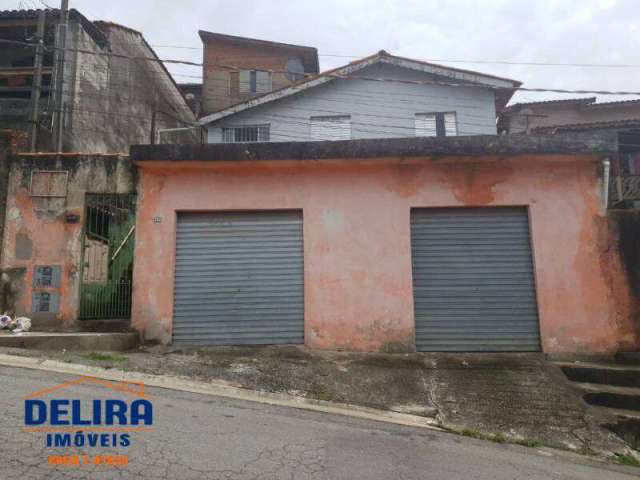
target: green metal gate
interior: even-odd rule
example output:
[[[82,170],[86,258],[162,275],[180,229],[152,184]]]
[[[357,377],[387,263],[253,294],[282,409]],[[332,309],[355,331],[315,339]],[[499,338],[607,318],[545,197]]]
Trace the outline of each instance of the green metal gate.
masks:
[[[86,194],[81,277],[80,306],[80,319],[130,319],[131,307],[132,278],[134,251],[135,217],[135,208],[136,198],[134,194]]]

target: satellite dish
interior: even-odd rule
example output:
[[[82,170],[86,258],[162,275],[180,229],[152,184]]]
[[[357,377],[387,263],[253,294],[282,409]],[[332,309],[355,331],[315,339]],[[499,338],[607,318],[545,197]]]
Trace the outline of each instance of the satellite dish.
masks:
[[[285,68],[285,76],[289,81],[294,82],[304,78],[304,66],[302,62],[299,58],[292,58],[287,61]]]

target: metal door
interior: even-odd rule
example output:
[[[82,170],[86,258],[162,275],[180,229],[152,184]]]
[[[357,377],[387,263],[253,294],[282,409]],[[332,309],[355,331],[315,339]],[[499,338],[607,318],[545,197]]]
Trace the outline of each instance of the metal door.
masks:
[[[135,194],[86,194],[80,301],[80,319],[130,319],[131,307],[132,278],[134,251],[135,209]]]
[[[176,251],[173,340],[178,343],[210,345],[259,344],[298,344],[304,342],[303,248],[302,212],[279,212],[207,213],[182,213],[178,215]]]
[[[435,209],[414,209],[411,214],[411,231],[416,343],[417,351],[535,351],[540,349],[538,319],[527,209],[523,208],[439,208]]]

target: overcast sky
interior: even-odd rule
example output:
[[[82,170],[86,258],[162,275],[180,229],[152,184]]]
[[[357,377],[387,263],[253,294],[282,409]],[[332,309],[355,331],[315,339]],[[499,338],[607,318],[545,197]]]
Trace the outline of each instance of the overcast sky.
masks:
[[[317,47],[319,52],[321,69],[331,68],[383,49],[393,54],[447,64],[446,60],[611,64],[640,64],[640,0],[301,0],[70,0],[70,6],[78,9],[90,19],[114,21],[141,31],[160,57],[202,61],[201,43],[196,31],[203,30]],[[448,63],[452,65],[520,80],[528,87],[601,90],[640,90],[640,67],[624,68],[507,65],[496,63]],[[169,66],[179,83],[198,81],[186,75],[201,76],[201,68]],[[33,8],[43,4],[38,0],[0,0],[2,8]],[[531,101],[568,96],[558,94],[522,92],[513,97],[518,101]],[[58,0],[45,0],[50,6],[59,6]],[[166,48],[158,45],[169,45],[194,48]],[[599,96],[599,101],[618,98]]]

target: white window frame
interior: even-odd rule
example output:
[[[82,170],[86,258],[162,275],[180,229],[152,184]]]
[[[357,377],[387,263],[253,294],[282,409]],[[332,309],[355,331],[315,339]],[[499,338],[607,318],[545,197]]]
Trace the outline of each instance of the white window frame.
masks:
[[[458,136],[458,125],[457,114],[454,110],[453,112],[444,112],[444,122],[445,136]]]
[[[221,127],[221,133],[222,143],[245,143],[270,142],[270,124],[251,124],[249,125],[243,125],[227,126]],[[255,136],[247,130],[256,128],[255,140],[251,139]]]
[[[63,198],[67,196],[68,180],[69,172],[65,170],[33,170],[30,177],[29,190],[30,196],[35,197],[54,197]],[[38,184],[42,184],[33,177],[43,177],[46,181],[45,190],[40,191],[36,188]],[[59,191],[53,191],[53,187],[57,184]]]
[[[444,112],[415,113],[414,119],[415,135],[418,137],[434,137],[438,136],[438,126],[439,116],[442,120],[442,130],[444,134],[443,136],[458,136],[458,127],[457,112],[453,111],[448,111]]]
[[[352,138],[351,117],[350,115],[336,115],[332,116],[314,116],[310,117],[310,139],[316,141],[321,141],[348,140]]]
[[[247,70],[238,70],[238,93],[242,95],[256,95],[271,92],[273,89],[273,76],[271,71],[263,70],[247,69]],[[231,93],[232,89],[230,84],[229,90]],[[255,76],[255,82],[251,79]]]
[[[414,121],[415,133],[415,137],[433,137],[437,136],[436,113],[416,113]]]

